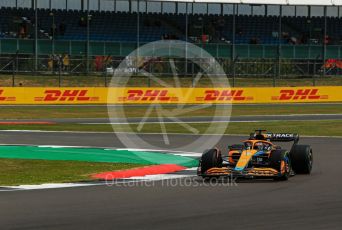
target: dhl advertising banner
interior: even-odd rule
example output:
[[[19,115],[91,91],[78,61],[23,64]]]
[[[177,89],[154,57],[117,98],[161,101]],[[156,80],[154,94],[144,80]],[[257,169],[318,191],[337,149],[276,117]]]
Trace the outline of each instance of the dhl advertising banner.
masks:
[[[65,88],[25,88],[17,87],[0,88],[0,104],[97,104],[149,104],[153,103],[168,104],[220,104],[231,103],[235,104],[250,103],[299,103],[322,102],[342,102],[342,86],[334,87],[275,87],[253,88],[119,88],[91,87],[83,87],[79,88],[75,87]]]

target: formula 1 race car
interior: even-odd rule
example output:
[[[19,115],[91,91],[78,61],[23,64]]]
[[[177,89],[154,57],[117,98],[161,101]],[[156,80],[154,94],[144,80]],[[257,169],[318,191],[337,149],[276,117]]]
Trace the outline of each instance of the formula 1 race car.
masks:
[[[219,149],[216,148],[207,150],[202,154],[197,172],[198,175],[206,179],[215,178],[222,176],[238,178],[272,178],[275,180],[286,180],[291,176],[298,174],[310,174],[312,169],[313,159],[313,153],[311,147],[308,145],[298,145],[299,135],[290,133],[266,133],[266,130],[256,130],[255,132],[250,134],[250,138],[242,142],[242,144],[236,144],[228,147],[228,155],[224,157]],[[271,142],[293,142],[293,145],[289,151],[282,148]]]

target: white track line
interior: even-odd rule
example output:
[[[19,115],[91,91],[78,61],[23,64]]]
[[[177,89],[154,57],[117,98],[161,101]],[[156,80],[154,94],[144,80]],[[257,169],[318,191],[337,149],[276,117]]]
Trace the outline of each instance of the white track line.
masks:
[[[243,115],[231,116],[234,117],[244,117],[248,116],[261,117],[278,117],[276,116],[281,117],[285,117],[302,116],[322,116],[320,115],[325,116],[334,116],[338,115],[336,116],[342,115],[342,113],[338,113],[334,114],[282,114],[266,115]]]
[[[99,133],[106,134],[112,134],[115,132],[97,131],[64,131],[42,130],[0,130],[0,132],[21,132],[26,133],[24,132],[31,133],[76,133],[83,134],[81,133],[97,134],[101,134]]]
[[[189,154],[174,154],[174,155],[186,157],[199,157],[203,154],[201,153],[191,153]]]
[[[80,187],[93,186],[98,184],[77,183],[47,183],[49,184],[32,185],[28,185],[10,186],[1,186],[0,188],[0,191],[9,191],[7,190],[1,189],[2,188],[12,189],[19,190],[28,190],[47,189],[52,189],[63,188]]]
[[[193,168],[188,168],[184,170],[186,171],[197,171],[197,167],[191,167]]]
[[[55,145],[37,145],[37,147],[42,148],[92,148],[89,146],[71,146]]]
[[[233,121],[225,120],[223,121],[186,121],[182,122],[176,121],[165,121],[161,122],[157,121],[153,121],[149,122],[150,121],[145,121],[144,124],[161,124],[159,123],[168,124],[178,124],[182,123],[189,124],[196,124],[196,123],[200,124],[219,123],[230,123],[230,122],[234,123],[253,122],[262,122],[264,121]],[[79,123],[77,124],[84,125],[124,125],[135,124],[139,124],[142,122],[114,122],[98,123],[94,122],[96,123]],[[271,121],[273,120],[268,120],[264,122],[267,122]]]
[[[193,177],[197,175],[186,175],[168,174],[157,174],[155,175],[149,175],[137,177],[131,177],[126,179],[129,180],[133,180],[150,181],[155,181],[166,180],[177,179],[189,177]]]
[[[121,151],[119,150],[135,151],[142,151],[159,152],[170,153],[174,153],[174,155],[190,155],[199,154],[201,153],[193,152],[188,152],[173,150],[163,150],[147,149],[130,148],[119,148],[115,150]]]
[[[159,122],[155,121],[151,122],[146,121],[143,123],[148,124],[161,124],[159,123],[168,124],[181,124],[179,123],[186,124],[203,124],[222,123],[256,123],[275,122],[279,122],[290,121],[288,122],[295,121],[318,121],[313,119],[314,120],[265,120],[261,121],[257,120],[235,121],[231,121],[227,120],[223,121],[186,121],[182,122],[176,121],[178,122],[173,121],[163,122]],[[84,125],[125,125],[136,124],[140,124],[140,122],[110,122],[106,123],[79,123],[77,124]]]

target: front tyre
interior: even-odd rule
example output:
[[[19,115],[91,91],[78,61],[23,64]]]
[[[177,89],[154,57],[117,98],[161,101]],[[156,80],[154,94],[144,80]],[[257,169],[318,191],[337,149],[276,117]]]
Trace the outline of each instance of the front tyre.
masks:
[[[202,155],[200,162],[200,169],[202,174],[204,174],[208,169],[216,167],[222,167],[222,162],[223,162],[221,154],[219,150],[217,149],[208,149],[210,150],[206,150]]]

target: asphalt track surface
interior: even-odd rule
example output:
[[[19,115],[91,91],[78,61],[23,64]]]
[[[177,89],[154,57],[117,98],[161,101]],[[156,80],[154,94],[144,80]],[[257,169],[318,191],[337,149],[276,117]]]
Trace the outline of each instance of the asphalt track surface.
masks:
[[[83,187],[59,189],[4,192],[0,193],[0,229],[7,229],[216,229],[220,228],[231,229],[341,229],[342,223],[342,184],[340,179],[342,172],[342,168],[340,164],[342,160],[342,139],[336,138],[302,138],[300,143],[311,144],[314,151],[314,168],[311,175],[298,175],[285,182],[261,181],[241,181],[236,184],[220,182],[209,185],[196,178],[190,183],[174,186],[169,185],[164,182],[156,182],[146,185],[138,184],[129,188],[122,185]],[[116,147],[122,147],[113,134],[103,133],[60,133],[0,132],[0,142],[8,144],[81,145]],[[170,135],[171,144],[179,146],[197,137],[193,135]],[[228,144],[237,143],[245,137],[223,136],[217,145],[225,150]],[[162,141],[162,137],[158,135],[144,135],[145,139],[155,142]]]
[[[245,115],[241,116],[223,117],[210,117],[206,116],[190,117],[177,117],[180,121],[190,123],[188,122],[197,123],[222,122],[251,122],[274,121],[305,121],[328,120],[342,120],[342,114],[304,114],[302,115],[257,115],[249,116]],[[0,119],[0,122],[41,122],[64,123],[70,123],[93,124],[126,124],[137,123],[141,122],[143,118],[113,118],[109,120],[108,118],[56,118],[52,119]],[[149,117],[144,120],[144,123],[160,123],[159,118],[155,117]],[[176,121],[172,118],[163,117],[163,121],[167,123],[179,123],[179,120]]]

